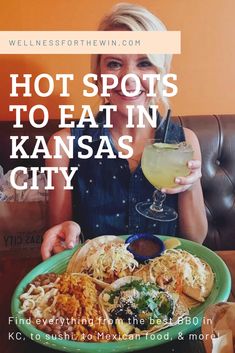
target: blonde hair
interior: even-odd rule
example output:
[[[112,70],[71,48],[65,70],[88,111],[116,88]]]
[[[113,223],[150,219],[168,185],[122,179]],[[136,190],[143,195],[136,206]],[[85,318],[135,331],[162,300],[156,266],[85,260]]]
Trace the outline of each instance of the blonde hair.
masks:
[[[98,28],[99,31],[108,31],[123,28],[127,30],[134,31],[166,31],[167,29],[163,23],[154,15],[149,11],[143,7],[138,5],[126,3],[119,3],[114,6],[111,10],[101,21]],[[157,71],[161,76],[169,72],[172,58],[172,55],[168,54],[148,54],[147,56],[151,63],[156,67]],[[163,85],[162,80],[159,80],[157,84],[157,97],[152,100],[151,104],[162,103],[165,111],[169,108],[169,104],[167,98],[163,96]],[[100,74],[100,54],[93,54],[91,57],[91,71],[99,76]]]

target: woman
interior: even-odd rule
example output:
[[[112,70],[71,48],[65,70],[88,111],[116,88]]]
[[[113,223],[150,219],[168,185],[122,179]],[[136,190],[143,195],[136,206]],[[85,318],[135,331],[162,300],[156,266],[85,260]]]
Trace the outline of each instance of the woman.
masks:
[[[201,174],[201,156],[199,144],[196,136],[191,130],[183,128],[172,123],[168,138],[170,142],[177,140],[186,142],[192,145],[194,152],[194,160],[188,162],[190,173],[187,177],[177,177],[175,181],[179,187],[164,190],[167,194],[166,204],[175,208],[179,215],[178,221],[168,222],[158,222],[146,218],[138,214],[135,209],[136,203],[151,197],[154,188],[143,176],[140,166],[140,159],[147,140],[151,138],[161,138],[162,129],[153,129],[149,124],[143,129],[134,128],[126,129],[127,117],[126,105],[131,104],[135,106],[142,105],[147,109],[152,102],[147,95],[148,87],[148,82],[143,79],[143,74],[159,73],[164,74],[169,71],[171,55],[102,55],[92,56],[92,72],[99,74],[115,74],[118,78],[119,83],[117,87],[110,91],[109,103],[117,106],[117,111],[111,114],[112,129],[108,130],[103,127],[104,114],[100,112],[97,117],[99,124],[99,129],[79,128],[62,130],[54,134],[62,137],[67,144],[67,136],[72,135],[77,139],[84,134],[93,136],[93,149],[97,148],[97,141],[101,135],[109,136],[115,155],[122,150],[118,144],[119,137],[123,135],[131,135],[132,139],[133,156],[127,160],[117,158],[113,160],[108,159],[96,160],[92,158],[85,160],[78,160],[76,156],[71,162],[65,154],[61,160],[51,160],[47,161],[47,166],[78,166],[79,170],[73,180],[74,191],[64,190],[64,180],[62,175],[56,174],[53,181],[55,189],[50,192],[49,209],[50,222],[53,227],[45,233],[41,251],[44,259],[67,248],[72,248],[78,241],[81,229],[87,238],[103,234],[128,234],[149,231],[159,234],[181,234],[185,238],[202,243],[207,233],[207,223],[200,180]],[[119,4],[103,19],[98,30],[122,30],[147,31],[166,30],[162,22],[147,10],[139,6],[131,4]],[[141,90],[137,96],[130,99],[122,95],[120,84],[122,77],[129,73],[135,73],[139,77],[141,84]],[[167,109],[168,105],[166,98],[162,95],[162,85],[159,81],[156,87],[158,99],[154,103]],[[127,92],[135,90],[135,84],[130,77],[126,85]],[[48,145],[51,155],[54,151],[54,139],[51,138]],[[136,120],[139,113],[136,108],[134,114]],[[79,150],[75,150],[74,156]]]

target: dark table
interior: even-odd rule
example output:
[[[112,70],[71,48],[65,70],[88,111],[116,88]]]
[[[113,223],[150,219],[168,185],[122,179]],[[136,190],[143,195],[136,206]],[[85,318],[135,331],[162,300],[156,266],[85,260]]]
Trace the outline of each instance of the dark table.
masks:
[[[13,249],[0,252],[0,276],[1,282],[0,286],[1,298],[1,320],[0,324],[1,340],[0,352],[5,353],[52,353],[56,350],[49,349],[30,340],[19,332],[18,328],[12,323],[9,323],[11,297],[12,297],[15,288],[24,276],[34,267],[41,262],[41,260],[38,247],[33,249]],[[188,337],[184,337],[184,340],[180,341],[179,340],[167,343],[159,347],[149,349],[144,351],[150,353],[175,353],[205,353],[201,339],[190,341]],[[230,300],[235,301],[235,251],[224,251],[218,253],[226,262],[232,274],[233,286]]]

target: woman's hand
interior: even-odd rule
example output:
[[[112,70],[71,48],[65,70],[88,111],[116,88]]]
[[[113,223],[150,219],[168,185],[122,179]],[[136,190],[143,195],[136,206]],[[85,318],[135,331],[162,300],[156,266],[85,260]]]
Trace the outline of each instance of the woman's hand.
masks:
[[[183,192],[193,187],[195,183],[196,183],[200,180],[201,176],[201,161],[199,160],[190,160],[187,165],[190,171],[189,175],[185,177],[177,176],[175,179],[175,183],[180,185],[174,188],[164,188],[160,190],[163,192],[169,194],[175,194]]]
[[[81,231],[80,226],[76,222],[70,221],[66,221],[53,227],[46,231],[43,237],[43,240],[41,248],[41,254],[44,261],[52,255],[60,252],[66,249],[72,249],[79,242],[79,238]]]

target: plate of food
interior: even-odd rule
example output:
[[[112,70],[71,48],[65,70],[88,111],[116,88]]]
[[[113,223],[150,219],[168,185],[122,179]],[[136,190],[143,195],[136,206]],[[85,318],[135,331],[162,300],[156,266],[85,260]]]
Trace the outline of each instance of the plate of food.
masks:
[[[45,346],[67,352],[124,352],[150,348],[181,337],[200,327],[205,309],[211,304],[228,300],[231,288],[231,278],[228,268],[217,254],[202,245],[183,239],[176,242],[177,248],[170,249],[170,237],[164,236],[152,237],[148,237],[134,238],[135,243],[129,243],[134,239],[127,236],[102,236],[88,241],[81,247],[58,254],[40,264],[24,277],[17,287],[13,296],[11,309],[16,325],[27,337]],[[140,251],[144,251],[144,261],[137,261],[140,257]],[[152,253],[146,261],[147,251]]]

